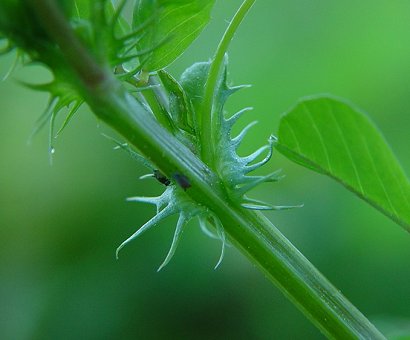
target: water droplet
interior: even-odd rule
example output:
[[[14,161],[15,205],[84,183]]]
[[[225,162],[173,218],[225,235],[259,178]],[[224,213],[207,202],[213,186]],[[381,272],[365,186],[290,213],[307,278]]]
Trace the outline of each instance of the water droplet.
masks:
[[[55,149],[56,148],[52,147],[50,149],[50,154],[53,154],[51,155],[55,154]]]

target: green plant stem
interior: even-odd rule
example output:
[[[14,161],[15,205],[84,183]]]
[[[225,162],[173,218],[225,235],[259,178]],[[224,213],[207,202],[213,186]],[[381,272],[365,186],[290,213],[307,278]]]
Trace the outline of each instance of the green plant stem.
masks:
[[[181,143],[167,131],[161,127],[139,102],[128,93],[119,81],[104,68],[81,68],[81,73],[77,65],[78,53],[82,56],[87,52],[80,46],[80,50],[73,52],[77,57],[73,59],[70,55],[66,56],[67,63],[72,69],[81,85],[81,90],[87,102],[96,115],[132,143],[164,173],[168,176],[178,173],[183,174],[189,179],[191,186],[186,192],[195,200],[208,207],[219,217],[235,245],[265,272],[268,277],[289,297],[321,331],[330,338],[345,339],[384,339],[383,335],[336,289],[332,286],[288,240],[261,214],[246,210],[228,201],[219,186],[217,176]],[[63,52],[79,47],[79,43],[73,43],[76,39],[54,2],[50,0],[33,0],[33,11],[41,18],[47,18],[47,22],[42,21],[45,29],[60,47]],[[96,73],[102,75],[97,82],[88,80]],[[88,55],[84,61],[92,61],[92,57]],[[96,66],[93,61],[90,66]]]
[[[54,0],[28,0],[27,2],[36,10],[38,18],[46,31],[47,31],[51,38],[58,42],[63,55],[70,67],[74,69],[77,74],[82,74],[86,75],[87,79],[86,83],[88,87],[99,86],[104,83],[104,78],[106,73],[95,61],[95,60],[76,37],[73,33],[67,21],[56,4]],[[59,25],[54,27],[53,23],[59,21]],[[54,20],[49,20],[49,16],[53,19]],[[71,34],[66,34],[67,32],[71,32]]]
[[[152,89],[151,89],[144,91],[143,95],[148,104],[153,112],[155,117],[162,126],[166,127],[168,131],[172,133],[176,131],[176,130],[170,117],[162,105],[160,104],[156,95]]]
[[[208,76],[205,87],[204,99],[198,117],[200,129],[200,135],[202,148],[201,153],[201,158],[208,166],[212,166],[216,148],[212,141],[215,140],[212,132],[217,130],[214,126],[217,122],[217,117],[213,117],[214,113],[212,105],[214,101],[215,91],[222,64],[229,45],[242,21],[256,0],[244,0],[244,1],[234,16],[223,36],[218,46],[214,57],[212,60]]]
[[[162,97],[158,98],[160,94],[156,93],[154,89],[146,89],[143,94],[141,94],[149,106],[153,114],[156,118],[159,123],[172,133],[176,132],[176,129],[171,118],[165,108],[165,104]],[[128,78],[126,81],[137,88],[139,87],[157,85],[157,83],[152,80],[152,76],[149,76],[148,73],[144,75],[143,79],[140,79],[136,76]],[[116,74],[125,74],[126,72],[122,66],[118,66],[115,71]]]

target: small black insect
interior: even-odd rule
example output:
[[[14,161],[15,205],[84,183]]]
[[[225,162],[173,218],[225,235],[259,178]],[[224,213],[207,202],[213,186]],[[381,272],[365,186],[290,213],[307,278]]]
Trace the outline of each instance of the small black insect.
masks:
[[[161,183],[166,186],[169,186],[171,182],[169,179],[158,170],[154,170],[153,173],[155,178]]]
[[[175,173],[172,177],[179,186],[185,191],[192,186],[189,180],[185,175],[177,173]]]

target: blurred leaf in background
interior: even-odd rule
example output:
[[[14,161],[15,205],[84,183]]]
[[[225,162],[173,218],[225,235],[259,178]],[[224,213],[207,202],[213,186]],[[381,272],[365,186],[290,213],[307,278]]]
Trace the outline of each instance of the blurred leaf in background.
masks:
[[[154,195],[161,190],[155,182],[137,180],[145,171],[124,153],[112,150],[112,144],[101,136],[101,132],[110,133],[83,107],[56,142],[56,151],[53,167],[48,163],[47,130],[42,131],[28,147],[27,142],[35,121],[44,109],[48,97],[18,86],[13,79],[39,82],[49,79],[42,68],[31,66],[17,71],[9,81],[0,83],[0,339],[111,339],[115,338],[168,339],[290,339],[319,339],[322,335],[234,248],[229,248],[221,267],[214,272],[213,267],[219,255],[220,244],[203,236],[195,223],[191,223],[170,266],[157,275],[156,270],[167,251],[172,237],[174,221],[159,226],[126,249],[119,261],[115,261],[115,249],[126,237],[151,216],[153,208],[126,203],[124,198],[135,195]],[[254,106],[259,124],[249,134],[242,150],[244,154],[264,142],[271,133],[277,130],[280,113],[287,110],[302,96],[324,92],[347,98],[366,110],[381,130],[408,174],[410,170],[410,153],[408,133],[410,125],[410,3],[406,1],[288,1],[257,2],[236,36],[230,51],[230,77],[234,84],[252,83],[253,87],[232,98],[228,106],[232,111],[245,106]],[[389,330],[391,324],[408,325],[410,321],[409,268],[407,260],[410,256],[409,236],[385,217],[329,179],[303,169],[276,153],[267,171],[283,168],[287,178],[278,184],[259,189],[254,194],[276,204],[305,202],[305,208],[267,215],[285,234],[359,309],[384,330]],[[211,23],[187,51],[169,70],[177,77],[191,63],[210,59],[228,20],[241,1],[216,2]],[[5,74],[12,61],[11,57],[0,59],[0,74]]]

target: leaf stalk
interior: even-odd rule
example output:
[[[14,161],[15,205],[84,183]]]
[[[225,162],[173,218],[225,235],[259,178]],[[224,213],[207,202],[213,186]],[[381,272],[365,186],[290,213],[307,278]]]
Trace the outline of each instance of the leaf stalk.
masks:
[[[201,153],[201,159],[208,165],[212,167],[216,149],[213,142],[214,140],[213,131],[217,131],[214,125],[217,124],[218,118],[213,116],[214,114],[213,105],[216,86],[222,66],[224,58],[230,43],[232,40],[239,26],[252,6],[255,2],[255,0],[244,0],[242,4],[235,14],[232,20],[228,26],[218,46],[210,66],[209,75],[206,83],[203,103],[198,114],[198,123],[200,127],[200,136],[202,148]]]

